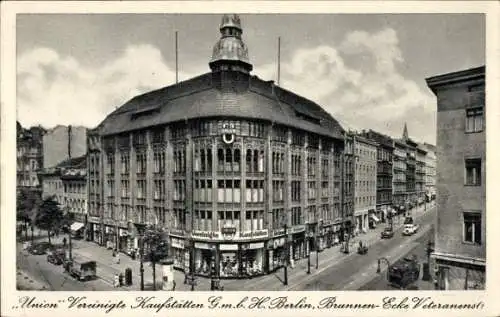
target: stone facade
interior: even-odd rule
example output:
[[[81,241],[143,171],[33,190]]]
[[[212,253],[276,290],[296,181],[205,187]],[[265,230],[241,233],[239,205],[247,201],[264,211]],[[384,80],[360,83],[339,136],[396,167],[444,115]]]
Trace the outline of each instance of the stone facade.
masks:
[[[484,92],[485,82],[485,66],[438,76],[427,79],[427,83],[436,96],[438,114],[437,155],[437,203],[438,215],[435,240],[435,250],[432,256],[436,262],[435,273],[436,286],[440,289],[454,290],[473,289],[485,289],[486,223],[486,155],[485,150],[486,144],[484,120],[485,104]]]

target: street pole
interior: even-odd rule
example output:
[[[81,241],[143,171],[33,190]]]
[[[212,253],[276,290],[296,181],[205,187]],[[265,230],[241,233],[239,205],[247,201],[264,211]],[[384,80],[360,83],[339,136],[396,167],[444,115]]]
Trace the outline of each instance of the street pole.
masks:
[[[320,221],[318,230],[316,233],[316,270],[318,269],[319,265],[319,250],[320,246],[318,234],[319,229],[320,231],[322,226],[322,221]]]
[[[289,258],[289,251],[287,227],[287,226],[286,222],[284,225],[285,237],[285,250],[284,277],[284,285],[287,286],[288,284],[288,270],[287,270]]]
[[[69,256],[70,260],[74,259],[72,257],[72,240],[71,233],[71,229],[70,227],[68,232],[69,240]]]
[[[191,241],[190,242],[190,266],[191,284],[191,291],[194,291],[195,289],[195,284],[194,265],[194,242],[192,238],[193,237],[190,237]]]
[[[307,274],[310,274],[311,272],[310,268],[311,266],[310,255],[311,251],[309,246],[308,251],[308,267]]]
[[[141,281],[140,288],[141,291],[144,291],[144,275],[143,258],[144,249],[143,251],[144,246],[143,237],[143,236],[140,236],[140,274]]]

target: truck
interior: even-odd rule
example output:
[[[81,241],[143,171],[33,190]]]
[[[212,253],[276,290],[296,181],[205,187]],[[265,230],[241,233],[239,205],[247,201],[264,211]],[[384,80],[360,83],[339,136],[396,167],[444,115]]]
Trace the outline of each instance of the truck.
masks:
[[[391,286],[396,287],[401,289],[405,289],[417,281],[420,275],[420,265],[415,255],[411,256],[408,256],[401,259],[389,267],[388,274],[388,281]]]
[[[417,224],[411,223],[413,224],[405,224],[404,227],[402,234],[407,236],[415,234],[418,230],[419,229],[419,225]]]
[[[80,281],[86,281],[94,279],[97,275],[96,274],[96,261],[79,261],[72,259],[74,260],[68,260],[64,263],[64,267],[66,271],[72,276],[76,278]]]

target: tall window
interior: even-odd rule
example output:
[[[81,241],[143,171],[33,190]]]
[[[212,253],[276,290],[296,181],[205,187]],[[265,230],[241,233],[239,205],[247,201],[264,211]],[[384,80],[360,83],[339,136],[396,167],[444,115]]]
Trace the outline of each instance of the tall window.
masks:
[[[183,209],[174,209],[173,225],[175,229],[179,229],[184,230],[186,226],[186,221],[185,210]]]
[[[465,185],[476,186],[482,185],[481,184],[481,159],[466,159],[465,162]]]
[[[291,168],[291,172],[293,176],[300,176],[301,174],[301,158],[300,154],[293,154],[292,157]]]
[[[284,157],[285,157],[284,153],[280,152],[273,152],[272,155],[272,170],[273,174],[284,174]]]
[[[165,199],[165,181],[163,180],[154,180],[154,192],[153,199],[156,200],[161,200]]]
[[[218,224],[218,230],[222,229],[225,224],[227,224],[232,225],[239,229],[240,221],[240,211],[229,211],[226,210],[222,211],[218,211],[218,219],[219,217]]]
[[[114,162],[115,162],[114,158],[114,154],[112,153],[108,153],[107,156],[107,167],[106,165],[107,173],[110,174],[114,174]]]
[[[272,182],[273,186],[273,201],[277,202],[285,200],[284,199],[284,182],[282,181],[274,181]]]
[[[121,197],[124,198],[130,197],[130,181],[128,180],[123,180],[122,178],[121,183]]]
[[[136,156],[136,168],[137,168],[136,172],[139,174],[147,173],[146,172],[146,153],[142,152],[143,153],[137,153]]]
[[[193,225],[193,226],[195,230],[206,231],[212,231],[213,229],[212,216],[212,211],[206,210],[195,210],[194,214]]]
[[[294,207],[292,208],[291,209],[291,218],[292,226],[299,225],[303,223],[303,220],[301,211],[301,207]]]
[[[463,217],[464,221],[463,228],[463,238],[464,242],[467,242],[477,244],[481,244],[481,214],[478,212],[464,212]]]
[[[218,172],[239,172],[241,165],[241,156],[240,149],[236,149],[228,148],[224,149],[220,147],[217,152],[218,166]]]
[[[322,182],[322,187],[321,191],[322,189],[321,196],[323,198],[328,198],[329,196],[329,190],[328,192],[329,187],[329,183],[327,182]]]
[[[316,161],[316,157],[311,155],[310,157],[309,155],[307,162],[308,176],[314,177],[316,174],[316,168],[317,170]]]
[[[466,109],[466,132],[479,132],[483,131],[484,115],[484,108],[480,107],[476,108],[468,109]]]
[[[153,156],[154,162],[154,173],[159,174],[163,174],[165,171],[165,154],[163,151],[157,150],[159,151],[155,151]]]
[[[146,198],[146,180],[137,180],[137,197],[138,199],[142,199]]]
[[[240,187],[241,187],[240,180],[218,180],[217,184],[218,196],[218,202],[232,202],[239,203],[241,198],[241,194]]]
[[[212,180],[195,180],[194,199],[195,202],[212,202]]]
[[[184,173],[186,170],[186,165],[185,150],[183,149],[178,149],[173,152],[174,159],[174,173]]]
[[[282,209],[273,209],[272,212],[272,228],[275,229],[280,229],[284,225],[283,221],[284,213],[284,209],[280,208]]]
[[[246,180],[246,202],[250,203],[254,203],[263,202],[264,200],[264,181],[262,180]]]
[[[301,182],[299,181],[292,181],[291,184],[291,200],[295,202],[299,202],[300,200],[301,194],[300,196],[301,190]]]
[[[251,231],[262,230],[264,227],[264,211],[262,210],[251,210],[245,212],[245,221],[244,225],[245,231]]]
[[[176,201],[184,201],[185,199],[186,188],[185,187],[185,180],[174,180],[174,195],[173,200]]]
[[[120,155],[121,172],[122,174],[126,174],[129,173],[130,167],[130,157],[128,152],[121,152]]]
[[[246,169],[247,173],[260,173],[264,172],[264,151],[262,150],[255,150],[247,149],[246,156]]]
[[[194,171],[197,172],[211,172],[212,170],[212,152],[210,148],[206,149],[201,148],[203,149],[198,149],[195,151],[194,166]]]

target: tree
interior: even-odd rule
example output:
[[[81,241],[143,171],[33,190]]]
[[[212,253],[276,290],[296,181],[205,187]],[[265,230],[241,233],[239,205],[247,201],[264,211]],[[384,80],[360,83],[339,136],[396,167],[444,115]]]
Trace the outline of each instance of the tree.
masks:
[[[169,255],[167,251],[167,235],[165,231],[152,226],[145,228],[143,239],[143,243],[148,246],[148,252],[147,254],[152,264],[153,274],[153,289],[156,290],[156,263],[165,257]]]
[[[29,223],[32,227],[35,214],[41,203],[41,199],[40,195],[36,192],[32,190],[26,189],[20,189],[17,195],[16,204],[16,215],[17,221],[21,221],[24,222],[25,235],[26,241],[28,238],[28,225]]]
[[[51,233],[63,223],[64,215],[58,203],[53,196],[47,198],[43,200],[37,213],[35,217],[35,224],[41,229],[47,231],[48,235],[48,240],[51,244]]]

